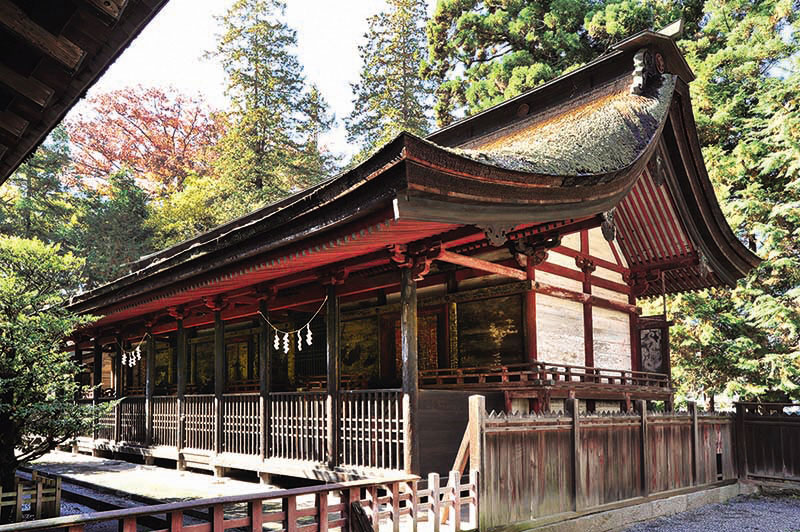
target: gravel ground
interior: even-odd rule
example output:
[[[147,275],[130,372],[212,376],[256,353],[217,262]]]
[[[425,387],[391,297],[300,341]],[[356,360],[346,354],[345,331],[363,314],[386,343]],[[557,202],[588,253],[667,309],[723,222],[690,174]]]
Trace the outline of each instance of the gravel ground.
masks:
[[[790,532],[800,532],[800,498],[784,497],[750,496],[736,498],[724,503],[705,506],[700,509],[642,523],[626,530],[626,532]]]

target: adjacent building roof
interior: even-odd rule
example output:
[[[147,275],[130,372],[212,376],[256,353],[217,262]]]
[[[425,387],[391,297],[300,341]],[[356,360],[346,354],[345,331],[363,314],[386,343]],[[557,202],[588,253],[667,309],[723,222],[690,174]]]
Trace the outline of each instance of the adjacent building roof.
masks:
[[[0,0],[0,185],[32,153],[50,132],[164,5],[168,0]]]
[[[173,247],[139,260],[129,275],[73,299],[72,309],[106,315],[105,323],[258,283],[291,277],[299,282],[320,268],[366,256],[375,260],[360,263],[365,268],[387,261],[386,244],[402,244],[471,227],[507,235],[537,225],[601,217],[614,227],[631,270],[631,283],[641,295],[735,283],[760,260],[737,240],[723,217],[704,167],[694,125],[688,88],[693,76],[673,41],[654,32],[643,32],[615,46],[611,52],[583,67],[509,101],[422,138],[402,133],[363,163],[344,174]]]

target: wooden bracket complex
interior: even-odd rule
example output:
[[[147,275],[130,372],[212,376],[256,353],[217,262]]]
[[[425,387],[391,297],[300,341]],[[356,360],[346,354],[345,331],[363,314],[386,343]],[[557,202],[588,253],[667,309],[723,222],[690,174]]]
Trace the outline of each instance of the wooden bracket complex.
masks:
[[[549,250],[558,246],[561,244],[561,235],[555,235],[547,237],[531,237],[508,242],[507,245],[513,256],[517,257],[520,255],[531,258],[531,266],[537,266],[547,260]],[[528,261],[524,261],[526,262],[520,266],[527,266]]]
[[[415,281],[420,281],[429,273],[432,261],[438,259],[442,251],[441,242],[432,242],[413,245],[401,245],[397,244],[390,247],[391,259],[399,268],[410,268],[412,272],[412,276]]]

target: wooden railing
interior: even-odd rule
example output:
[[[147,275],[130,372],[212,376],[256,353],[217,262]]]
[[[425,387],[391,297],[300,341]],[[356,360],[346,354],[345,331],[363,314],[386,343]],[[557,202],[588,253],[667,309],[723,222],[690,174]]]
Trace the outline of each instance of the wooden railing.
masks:
[[[434,388],[469,388],[473,389],[488,388],[500,390],[529,387],[560,386],[566,387],[584,384],[627,387],[670,388],[669,377],[665,374],[603,368],[597,368],[550,363],[542,361],[493,366],[419,370],[419,386]]]
[[[214,395],[188,395],[184,397],[185,423],[185,447],[194,449],[211,451],[214,450],[215,412],[214,405]]]
[[[153,532],[206,532],[236,529],[262,532],[263,526],[269,524],[286,532],[324,532],[331,529],[348,530],[361,529],[361,516],[368,521],[367,526],[376,530],[417,530],[420,522],[427,522],[431,531],[439,531],[441,525],[454,532],[476,528],[478,509],[478,475],[472,474],[465,485],[458,474],[451,474],[446,486],[442,487],[438,475],[433,474],[428,479],[426,489],[418,489],[418,477],[404,476],[346,482],[310,487],[146,506],[18,523],[0,526],[0,532],[14,532],[67,529],[71,532],[82,532],[99,523],[107,523],[103,528],[115,528],[128,532],[135,531],[139,520],[166,517],[165,528]],[[184,514],[208,515],[208,521],[184,525]],[[469,507],[466,518],[462,509],[464,505]],[[247,511],[238,510],[244,506]]]
[[[146,428],[145,399],[142,397],[126,397],[116,407],[120,409],[121,425],[121,432],[119,438],[120,441],[143,444],[146,440]]]
[[[177,398],[174,396],[153,396],[153,425],[152,443],[155,445],[177,446],[178,410]]]
[[[258,394],[225,394],[223,398],[223,451],[242,454],[259,455],[260,433],[260,398]]]
[[[324,462],[326,458],[327,436],[327,421],[326,394],[318,392],[288,392],[270,394],[270,457]]]
[[[401,390],[392,390],[356,391],[341,391],[340,427],[342,460],[343,465],[373,468],[403,470],[403,416],[402,399],[403,395]]]
[[[145,398],[139,397],[124,398],[117,406],[120,419],[119,435],[115,430],[116,411],[109,413],[95,430],[85,435],[127,445],[147,444],[214,453],[229,453],[313,462],[318,464],[330,462],[329,448],[327,392],[282,392],[269,394],[267,418],[263,419],[260,394],[224,394],[217,403],[214,395],[184,395],[181,420],[177,396],[153,396],[151,434],[147,434]],[[341,391],[339,400],[338,443],[334,464],[354,469],[404,470],[404,420],[401,390],[387,390]],[[221,439],[218,443],[214,437],[221,422]],[[184,440],[179,440],[182,431]]]
[[[339,387],[343,390],[359,390],[368,388],[368,377],[364,375],[354,374],[340,374]],[[312,391],[325,391],[327,388],[327,375],[315,375],[301,378],[301,383],[303,388]]]

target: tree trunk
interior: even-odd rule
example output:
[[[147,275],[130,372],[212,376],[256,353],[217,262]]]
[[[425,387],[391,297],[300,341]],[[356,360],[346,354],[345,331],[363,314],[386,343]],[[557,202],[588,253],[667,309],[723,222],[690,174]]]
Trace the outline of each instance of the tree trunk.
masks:
[[[14,483],[17,463],[13,444],[6,444],[6,442],[0,440],[0,486],[2,492],[13,492],[15,489]],[[12,522],[12,518],[14,510],[14,506],[3,506],[0,510],[0,524]]]

